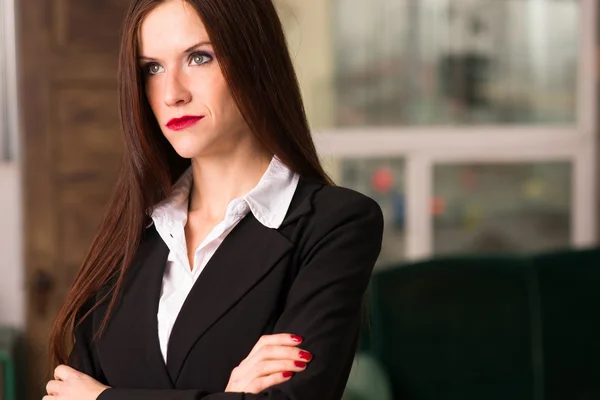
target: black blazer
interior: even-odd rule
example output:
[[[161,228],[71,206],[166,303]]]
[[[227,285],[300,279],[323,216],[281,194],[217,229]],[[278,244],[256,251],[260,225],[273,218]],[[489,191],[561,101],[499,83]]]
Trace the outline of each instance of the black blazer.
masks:
[[[364,293],[381,247],[383,224],[382,211],[374,200],[348,189],[325,186],[301,180],[283,224],[276,230],[265,227],[249,213],[227,236],[196,281],[177,318],[170,337],[165,364],[159,347],[157,313],[162,280],[169,250],[153,227],[146,230],[107,329],[99,339],[93,340],[107,309],[106,302],[100,306],[75,329],[75,345],[68,364],[111,387],[101,394],[98,400],[239,400],[268,399],[295,400],[340,399],[346,384],[356,348]],[[312,353],[313,359],[306,369],[282,384],[273,387],[258,395],[242,393],[224,393],[232,370],[247,356],[262,334],[291,333],[305,338],[300,347]]]

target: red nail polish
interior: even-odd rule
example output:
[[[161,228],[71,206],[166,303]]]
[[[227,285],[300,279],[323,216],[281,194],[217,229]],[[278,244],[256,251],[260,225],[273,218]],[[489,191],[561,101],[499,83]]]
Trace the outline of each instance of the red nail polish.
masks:
[[[293,372],[289,371],[285,371],[287,372],[283,372],[282,374],[284,378],[288,378],[292,376],[293,374]]]
[[[303,338],[297,335],[291,335],[292,342],[293,341],[299,343],[303,341]]]
[[[306,360],[310,360],[312,359],[312,355],[309,353],[304,351],[300,351],[299,356],[302,359]]]
[[[295,366],[299,368],[305,368],[307,364],[305,362],[299,361],[295,361]]]

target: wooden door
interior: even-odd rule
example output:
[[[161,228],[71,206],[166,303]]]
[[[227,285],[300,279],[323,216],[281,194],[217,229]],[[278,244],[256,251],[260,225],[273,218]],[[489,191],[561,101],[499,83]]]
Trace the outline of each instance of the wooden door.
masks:
[[[24,178],[25,252],[27,291],[27,328],[26,341],[29,354],[27,383],[29,399],[41,399],[48,376],[48,332],[54,317],[100,223],[119,168],[122,150],[118,120],[116,80],[119,34],[127,0],[20,0],[15,2],[17,7],[20,98]]]

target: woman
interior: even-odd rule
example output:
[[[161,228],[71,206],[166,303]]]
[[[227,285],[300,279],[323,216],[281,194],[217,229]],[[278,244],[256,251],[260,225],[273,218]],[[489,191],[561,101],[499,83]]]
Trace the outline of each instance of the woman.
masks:
[[[334,187],[320,165],[307,124],[296,79],[278,18],[271,0],[135,0],[126,17],[120,60],[120,110],[126,149],[122,173],[106,217],[57,318],[51,338],[51,350],[55,366],[54,379],[47,384],[48,399],[78,400],[195,399],[339,399],[342,395],[356,348],[362,298],[381,246],[382,214],[374,200],[350,190]]]

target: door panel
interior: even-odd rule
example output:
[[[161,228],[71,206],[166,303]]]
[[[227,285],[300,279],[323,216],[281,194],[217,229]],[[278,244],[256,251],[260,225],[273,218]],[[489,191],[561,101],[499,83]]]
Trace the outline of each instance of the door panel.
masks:
[[[41,399],[48,377],[48,333],[52,322],[99,225],[115,181],[121,159],[122,147],[119,131],[116,77],[120,26],[127,2],[120,0],[101,1],[55,0],[18,0],[17,12],[20,94],[24,181],[25,253],[27,288],[27,335],[29,375],[27,385],[30,399]]]
[[[61,178],[75,178],[82,175],[87,178],[100,178],[107,173],[114,175],[121,159],[121,141],[117,132],[116,122],[118,118],[115,88],[89,87],[62,87],[52,93],[56,110],[56,130],[54,134],[53,142],[56,148],[57,160],[57,171]]]

